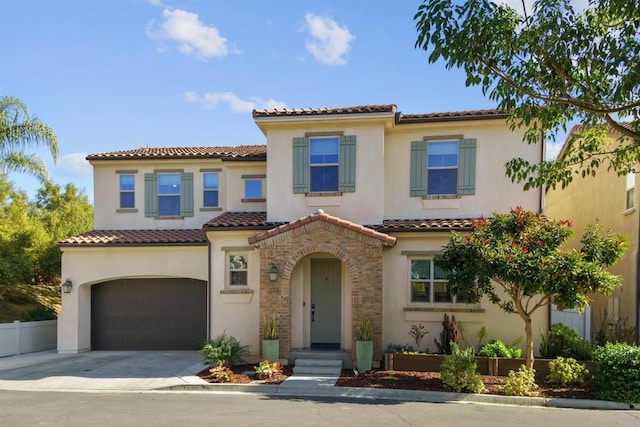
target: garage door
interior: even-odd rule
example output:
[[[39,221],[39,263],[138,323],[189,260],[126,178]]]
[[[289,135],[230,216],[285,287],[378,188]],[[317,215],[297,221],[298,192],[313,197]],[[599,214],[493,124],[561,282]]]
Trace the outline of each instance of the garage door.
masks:
[[[91,322],[92,350],[181,350],[202,348],[203,341],[206,336],[206,282],[192,279],[123,279],[92,285],[91,290]]]

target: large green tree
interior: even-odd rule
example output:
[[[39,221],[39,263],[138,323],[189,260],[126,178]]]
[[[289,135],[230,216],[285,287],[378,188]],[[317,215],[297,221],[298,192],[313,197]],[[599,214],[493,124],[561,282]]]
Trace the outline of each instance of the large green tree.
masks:
[[[59,283],[61,252],[56,243],[71,236],[90,230],[93,226],[93,209],[86,195],[71,184],[67,184],[63,190],[60,186],[46,181],[38,191],[35,201],[29,201],[25,192],[17,190],[7,178],[0,175],[0,285],[54,283]]]
[[[42,181],[47,180],[48,176],[46,165],[40,157],[28,150],[37,147],[48,148],[55,162],[58,155],[58,141],[54,130],[48,125],[40,121],[38,117],[30,115],[25,104],[17,98],[10,96],[1,96],[0,101],[0,174],[7,174],[11,172],[20,172],[32,174]]]
[[[525,188],[544,185],[568,185],[576,174],[593,175],[602,164],[622,174],[634,171],[640,158],[640,3],[636,0],[591,0],[584,10],[576,12],[568,0],[536,0],[531,11],[527,10],[524,1],[518,10],[485,0],[425,0],[414,17],[418,34],[416,46],[428,52],[430,63],[442,60],[447,68],[461,68],[466,72],[466,86],[479,86],[499,108],[510,112],[509,123],[512,128],[525,126],[527,143],[542,143],[544,139],[553,140],[575,122],[582,122],[581,132],[573,135],[559,160],[531,163],[519,157],[507,163],[507,173],[513,181],[524,182]],[[608,136],[608,130],[613,130],[618,142],[612,145]]]
[[[591,224],[581,239],[582,246],[581,250],[561,250],[560,248],[572,234],[569,222],[552,220],[521,208],[514,208],[507,214],[495,214],[494,218],[475,221],[471,234],[454,233],[441,255],[436,257],[436,263],[449,272],[448,278],[451,291],[468,295],[471,301],[477,301],[484,296],[508,313],[516,313],[524,320],[526,341],[526,366],[532,368],[534,359],[532,316],[539,310],[552,302],[560,308],[583,308],[589,303],[589,294],[594,293],[608,294],[621,285],[621,278],[607,271],[605,267],[615,264],[624,254],[629,244],[626,237],[604,229],[601,224]]]

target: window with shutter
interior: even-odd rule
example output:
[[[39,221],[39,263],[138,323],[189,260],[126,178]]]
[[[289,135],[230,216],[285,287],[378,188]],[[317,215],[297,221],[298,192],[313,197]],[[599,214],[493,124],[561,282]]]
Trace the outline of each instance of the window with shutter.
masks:
[[[347,136],[327,136],[297,137],[293,139],[293,194],[336,192],[355,192],[356,170],[356,138],[354,134]]]
[[[460,140],[424,141],[415,141],[411,143],[410,170],[410,197],[423,196],[471,195],[475,193],[476,145],[476,139],[458,139]]]

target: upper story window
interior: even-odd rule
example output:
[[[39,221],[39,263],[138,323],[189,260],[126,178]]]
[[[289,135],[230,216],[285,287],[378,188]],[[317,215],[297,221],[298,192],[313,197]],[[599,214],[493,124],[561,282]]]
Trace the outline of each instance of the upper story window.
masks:
[[[130,209],[135,208],[135,176],[128,174],[120,174],[119,177],[120,203],[120,209]]]
[[[193,216],[193,173],[189,172],[160,170],[153,173],[145,173],[145,217],[189,217]]]
[[[628,210],[634,208],[635,204],[635,173],[628,173],[626,177],[626,209]]]
[[[180,180],[180,174],[158,174],[158,216],[180,216]]]
[[[248,255],[244,254],[228,254],[228,260],[229,280],[228,282],[230,286],[248,286]]]
[[[246,179],[244,182],[244,195],[246,199],[259,199],[263,198],[262,187],[262,179]]]
[[[356,172],[356,135],[316,135],[311,134],[304,137],[297,137],[293,139],[293,194],[319,193],[355,192]]]
[[[453,195],[457,194],[458,145],[457,141],[450,141],[446,142],[431,142],[428,144],[427,157],[427,163],[428,175],[427,180],[428,184],[427,191],[427,195]]]
[[[426,137],[424,141],[415,141],[411,143],[410,175],[410,196],[458,196],[475,194],[476,144],[476,139],[450,139],[442,138],[436,141]]]
[[[219,177],[218,173],[204,173],[203,178],[203,203],[205,207],[219,207]]]
[[[411,302],[416,303],[467,303],[467,299],[462,294],[452,295],[448,287],[447,275],[445,271],[440,268],[434,263],[433,259],[410,259],[410,272]]]
[[[310,156],[310,192],[338,192],[338,186],[339,148],[339,137],[324,137],[322,138],[309,138]]]

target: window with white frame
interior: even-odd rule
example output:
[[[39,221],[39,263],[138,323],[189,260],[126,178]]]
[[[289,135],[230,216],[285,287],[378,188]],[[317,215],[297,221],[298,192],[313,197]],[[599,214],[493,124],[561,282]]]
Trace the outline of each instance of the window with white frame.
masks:
[[[172,173],[168,174],[157,174],[158,216],[180,216],[181,175],[178,173]]]
[[[429,142],[428,147],[427,166],[428,174],[427,183],[428,181],[427,195],[452,195],[457,194],[458,158],[458,141],[439,141],[437,142]]]
[[[204,207],[219,207],[219,177],[218,173],[203,173],[203,203]]]
[[[469,301],[462,294],[452,295],[448,287],[447,273],[435,264],[432,258],[419,258],[410,260],[410,276],[411,298],[411,303],[466,303]]]
[[[338,192],[339,149],[339,137],[313,137],[309,139],[309,147],[310,157],[309,161],[310,169],[310,192]]]
[[[128,174],[119,175],[120,204],[120,209],[130,209],[135,208],[135,176]]]
[[[635,173],[628,173],[626,177],[626,210],[634,208],[635,204]]]
[[[229,280],[228,282],[230,286],[248,286],[248,254],[228,254],[228,262]]]

